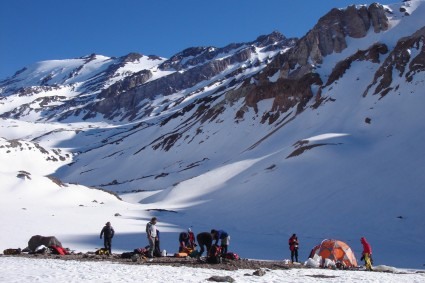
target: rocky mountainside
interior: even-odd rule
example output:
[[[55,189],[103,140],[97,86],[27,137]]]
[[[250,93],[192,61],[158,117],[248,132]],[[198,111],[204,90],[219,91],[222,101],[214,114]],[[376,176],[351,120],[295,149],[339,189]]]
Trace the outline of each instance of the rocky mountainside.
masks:
[[[71,116],[86,120],[102,114],[102,119],[125,121],[131,121],[148,117],[157,108],[151,104],[160,96],[167,97],[163,105],[172,104],[178,105],[182,99],[203,93],[205,88],[211,85],[214,89],[227,88],[229,83],[233,84],[263,69],[274,56],[295,44],[296,39],[288,39],[279,33],[275,32],[266,36],[260,36],[256,41],[239,44],[231,44],[223,48],[205,47],[188,48],[167,60],[154,56],[146,56],[132,53],[119,58],[109,58],[93,54],[82,58],[69,60],[40,62],[34,66],[18,71],[14,76],[0,83],[1,93],[6,97],[15,95],[28,97],[29,102],[3,113],[1,117],[24,118],[28,115],[28,110],[42,111],[37,120],[64,120]],[[53,94],[40,99],[40,92]],[[67,93],[61,96],[56,93]]]
[[[259,37],[254,41],[246,43],[234,43],[222,48],[210,47],[195,47],[186,49],[168,59],[131,53],[120,58],[110,58],[94,54],[76,59],[41,62],[17,72],[10,78],[0,82],[1,95],[1,117],[40,122],[105,121],[118,127],[104,129],[99,140],[94,143],[89,143],[78,151],[103,155],[102,165],[95,165],[98,161],[87,154],[81,154],[71,166],[62,169],[60,176],[68,180],[114,189],[139,189],[147,187],[163,188],[176,182],[176,177],[162,167],[136,176],[132,173],[93,179],[92,173],[117,163],[130,165],[128,153],[124,154],[120,145],[116,150],[117,145],[123,143],[133,156],[151,155],[155,152],[164,159],[168,152],[196,143],[203,148],[217,126],[225,128],[245,124],[252,119],[251,127],[261,127],[258,137],[251,137],[246,145],[239,145],[240,150],[252,149],[259,143],[290,122],[306,109],[319,109],[324,103],[334,101],[337,93],[333,90],[338,83],[354,79],[347,75],[353,65],[371,63],[372,69],[362,81],[362,88],[356,91],[363,96],[380,94],[383,98],[389,91],[397,91],[401,86],[392,76],[405,77],[406,83],[415,84],[415,75],[424,69],[422,46],[424,29],[419,26],[403,30],[406,34],[397,35],[401,40],[390,42],[386,38],[397,31],[399,21],[409,22],[410,12],[416,12],[417,2],[408,2],[391,7],[374,4],[367,6],[350,6],[345,9],[334,9],[322,17],[314,27],[301,39],[289,39],[277,32]],[[177,173],[182,170],[190,172],[212,158],[202,156],[190,158],[181,156],[174,161],[180,165],[172,170]],[[196,176],[199,172],[188,174],[178,174],[177,181]],[[156,181],[158,177],[171,180],[165,183]],[[92,169],[82,168],[79,160],[84,160],[84,166]],[[370,124],[370,118],[364,117],[365,121]],[[84,130],[80,136],[89,134]],[[146,184],[147,179],[155,180]]]
[[[347,48],[347,38],[364,38],[370,30],[376,33],[385,32],[389,27],[388,15],[392,13],[378,3],[368,6],[351,6],[346,9],[334,9],[320,19],[316,26],[300,39],[288,39],[276,32],[266,36],[261,36],[253,42],[229,45],[223,48],[207,47],[188,48],[167,60],[154,56],[146,56],[132,53],[119,58],[109,58],[93,54],[77,59],[58,61],[41,62],[31,67],[22,69],[9,79],[0,82],[0,87],[3,98],[12,96],[27,97],[26,102],[5,111],[0,115],[4,118],[24,119],[31,113],[37,113],[37,120],[61,121],[75,117],[79,119],[88,120],[96,117],[116,122],[141,120],[152,115],[160,115],[166,110],[170,112],[178,111],[188,104],[200,104],[202,99],[237,100],[244,99],[246,106],[255,108],[256,102],[270,98],[275,100],[271,110],[279,112],[269,120],[273,123],[276,116],[286,112],[295,105],[301,110],[310,99],[320,93],[324,85],[329,85],[339,78],[348,58],[338,63],[326,82],[314,69],[323,62],[323,58],[334,53],[340,53]],[[367,47],[358,53],[369,53],[376,58],[376,52],[387,53],[388,49],[383,43]],[[237,110],[236,118],[242,116],[245,108]],[[315,85],[319,87],[314,94],[311,88]],[[269,118],[268,113],[263,117],[263,121]],[[198,102],[193,102],[195,96]]]

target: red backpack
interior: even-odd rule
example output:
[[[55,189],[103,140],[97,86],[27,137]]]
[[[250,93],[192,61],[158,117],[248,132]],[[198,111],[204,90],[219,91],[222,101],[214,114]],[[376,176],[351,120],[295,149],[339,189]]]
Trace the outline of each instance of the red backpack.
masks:
[[[63,248],[58,246],[50,246],[51,249],[53,254],[65,255],[69,253]]]

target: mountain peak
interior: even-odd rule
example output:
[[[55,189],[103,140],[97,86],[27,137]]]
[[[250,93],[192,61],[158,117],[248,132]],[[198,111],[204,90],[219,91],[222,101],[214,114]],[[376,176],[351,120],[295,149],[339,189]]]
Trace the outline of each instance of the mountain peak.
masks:
[[[267,35],[262,35],[258,37],[257,38],[254,42],[258,44],[259,47],[263,47],[277,42],[286,40],[287,39],[283,34],[278,31],[273,31],[273,32]]]

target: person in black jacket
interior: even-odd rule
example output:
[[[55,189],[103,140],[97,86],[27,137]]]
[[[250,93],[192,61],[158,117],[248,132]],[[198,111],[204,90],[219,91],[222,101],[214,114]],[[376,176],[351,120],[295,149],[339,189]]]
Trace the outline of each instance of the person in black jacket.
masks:
[[[111,255],[111,245],[112,239],[114,236],[115,231],[114,230],[110,222],[107,222],[101,231],[100,236],[100,238],[101,240],[103,235],[104,237],[104,245],[105,249],[109,251],[109,255]]]
[[[207,257],[208,257],[212,245],[213,239],[211,233],[207,232],[204,232],[197,234],[197,236],[196,236],[198,244],[200,248],[200,252],[198,253],[197,258],[199,259],[203,253],[205,251],[204,246],[206,247]]]
[[[187,247],[189,247],[189,234],[186,232],[181,232],[179,235],[179,252],[184,252]]]

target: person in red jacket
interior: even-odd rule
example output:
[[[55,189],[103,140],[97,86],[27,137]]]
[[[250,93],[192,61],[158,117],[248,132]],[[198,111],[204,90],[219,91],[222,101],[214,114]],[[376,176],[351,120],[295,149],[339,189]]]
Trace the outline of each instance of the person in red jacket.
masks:
[[[189,247],[193,249],[195,249],[196,245],[195,240],[195,236],[191,228],[188,228],[189,243]]]
[[[293,264],[294,262],[294,255],[295,257],[296,262],[298,262],[298,251],[299,243],[296,234],[293,234],[289,239],[288,244],[289,242],[289,248],[291,252],[291,260]]]
[[[372,265],[372,249],[370,245],[367,241],[366,238],[362,237],[360,240],[360,241],[363,246],[363,250],[361,260],[365,260],[365,264],[366,270],[371,271],[373,270]]]

